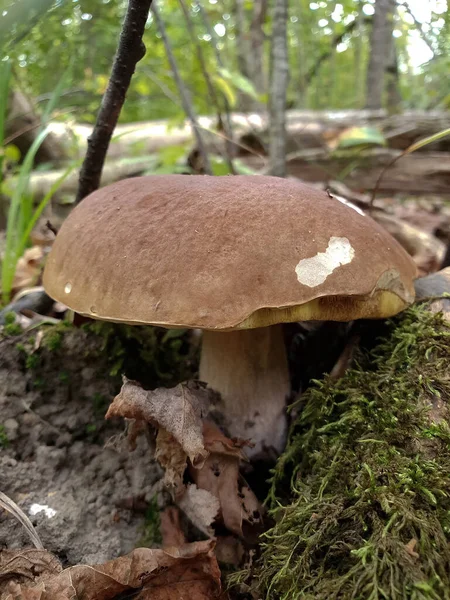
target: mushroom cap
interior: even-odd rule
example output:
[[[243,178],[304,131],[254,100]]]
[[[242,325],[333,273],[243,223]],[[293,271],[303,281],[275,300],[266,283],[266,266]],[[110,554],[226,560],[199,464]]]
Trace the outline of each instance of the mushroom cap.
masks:
[[[372,219],[324,192],[292,180],[266,176],[153,175],[122,180],[93,192],[75,207],[60,229],[47,260],[43,280],[48,294],[80,314],[91,318],[124,323],[223,330],[261,327],[277,323],[307,320],[328,320],[347,321],[360,318],[383,318],[398,313],[414,300],[415,263],[397,241]]]

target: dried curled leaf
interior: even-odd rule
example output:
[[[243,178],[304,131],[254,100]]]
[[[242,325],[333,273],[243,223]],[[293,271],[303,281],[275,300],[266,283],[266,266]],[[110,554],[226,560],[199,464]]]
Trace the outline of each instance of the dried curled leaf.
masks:
[[[165,471],[164,480],[165,484],[172,489],[174,497],[177,498],[184,492],[183,481],[183,475],[186,469],[187,463],[187,457],[185,452],[182,447],[167,430],[160,428],[157,432],[155,457],[158,461]]]
[[[201,469],[190,468],[190,473],[198,488],[209,492],[218,499],[221,510],[221,515],[224,525],[232,532],[239,536],[243,536],[243,525],[254,529],[259,527],[262,519],[262,508],[255,495],[250,489],[239,472],[239,466],[242,455],[242,446],[246,444],[241,440],[229,440],[213,423],[207,423],[204,429],[205,441],[205,447],[215,449],[208,457]]]
[[[178,600],[183,596],[192,600],[210,600],[220,597],[221,589],[219,568],[214,553],[215,541],[207,540],[165,550],[142,548],[137,548],[127,555],[107,562],[101,565],[77,565],[64,570],[44,583],[37,579],[34,586],[26,586],[13,583],[7,593],[2,595],[1,600],[75,600],[79,598],[86,600],[112,600],[119,594],[134,589],[137,593],[135,598],[142,600]]]
[[[38,576],[44,578],[48,576],[52,576],[62,571],[62,567],[58,559],[51,553],[43,549],[25,549],[21,550],[4,550],[0,552],[0,593],[2,590],[2,582],[8,582],[10,579],[16,582],[27,581],[33,581]]]
[[[179,385],[174,388],[146,391],[134,382],[125,379],[122,389],[109,408],[106,417],[120,416],[150,423],[158,430],[155,456],[165,471],[165,482],[171,487],[178,505],[199,529],[209,536],[213,535],[212,525],[213,521],[221,521],[232,532],[242,537],[250,531],[255,531],[260,528],[262,508],[255,496],[239,473],[240,462],[246,458],[243,448],[250,443],[244,440],[227,438],[214,423],[202,419],[202,413],[208,413],[204,407],[209,392],[193,383]],[[185,488],[183,478],[187,466],[195,485]]]
[[[160,515],[160,529],[162,540],[162,544],[164,548],[173,547],[180,547],[186,543],[184,533],[181,527],[179,510],[174,506],[168,506]]]
[[[143,420],[167,431],[180,445],[193,464],[200,462],[206,457],[203,441],[202,407],[199,395],[190,385],[182,383],[173,388],[161,388],[151,391],[145,390],[135,383],[124,378],[124,382],[120,391],[111,404],[106,414],[106,418],[117,416],[133,419]]]

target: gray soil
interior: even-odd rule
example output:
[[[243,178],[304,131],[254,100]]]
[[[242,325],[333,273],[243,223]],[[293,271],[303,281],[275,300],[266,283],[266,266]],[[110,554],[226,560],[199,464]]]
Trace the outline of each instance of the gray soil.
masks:
[[[103,417],[110,402],[119,389],[121,379],[109,376],[109,366],[102,350],[102,339],[81,329],[71,328],[51,350],[42,341],[39,348],[34,348],[36,333],[0,339],[0,490],[16,502],[32,521],[46,549],[56,554],[65,564],[97,563],[125,554],[138,545],[145,545],[145,501],[150,502],[161,490],[161,472],[152,461],[147,443],[142,437],[135,452],[130,452],[123,438],[124,424],[122,420],[107,423]],[[25,530],[13,516],[0,509],[0,549],[31,547],[30,540]]]

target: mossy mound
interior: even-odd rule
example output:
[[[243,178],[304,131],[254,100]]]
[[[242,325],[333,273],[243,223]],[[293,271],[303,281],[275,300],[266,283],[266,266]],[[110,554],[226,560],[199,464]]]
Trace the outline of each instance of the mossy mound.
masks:
[[[388,323],[388,334],[370,350],[359,352],[354,368],[338,381],[316,381],[294,406],[300,415],[292,427],[288,447],[275,469],[269,503],[276,524],[263,538],[261,558],[257,567],[258,597],[287,600],[406,600],[441,600],[450,597],[450,328],[440,316],[416,305]]]

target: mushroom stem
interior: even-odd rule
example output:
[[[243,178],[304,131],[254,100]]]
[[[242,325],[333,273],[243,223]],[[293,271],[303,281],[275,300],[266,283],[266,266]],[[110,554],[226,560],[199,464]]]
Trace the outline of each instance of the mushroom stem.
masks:
[[[290,391],[290,382],[286,351],[281,324],[268,327],[226,332],[204,331],[200,364],[200,379],[204,381],[213,389],[220,393],[223,401],[226,421],[229,433],[233,436],[251,440],[255,446],[247,451],[248,456],[254,457],[266,449],[272,447],[279,452],[284,448],[286,436],[286,420],[285,409],[286,399]]]

